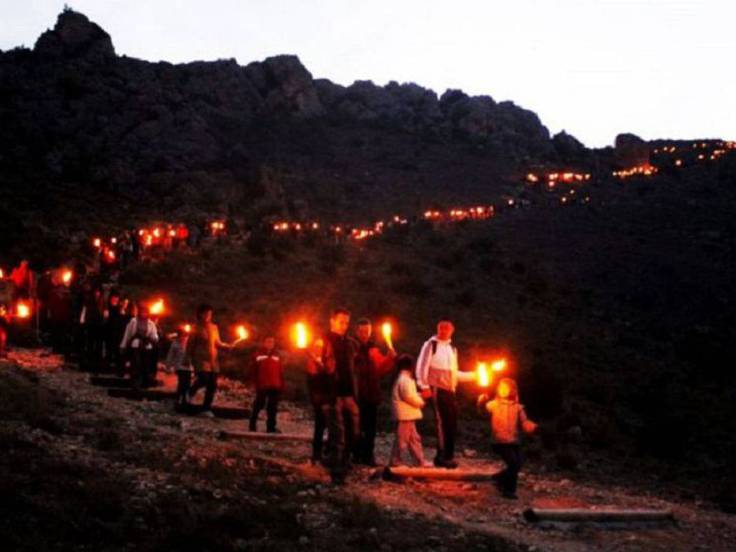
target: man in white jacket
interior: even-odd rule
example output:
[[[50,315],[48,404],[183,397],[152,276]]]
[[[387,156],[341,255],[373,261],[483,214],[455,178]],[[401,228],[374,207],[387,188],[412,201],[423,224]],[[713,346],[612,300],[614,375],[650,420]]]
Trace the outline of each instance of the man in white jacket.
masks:
[[[159,338],[156,325],[149,317],[149,308],[144,305],[138,305],[138,315],[130,320],[125,330],[124,336],[120,344],[121,353],[130,353],[131,363],[131,377],[134,387],[138,388],[146,383],[148,367],[155,362],[155,349],[158,345]]]
[[[439,320],[437,327],[437,334],[425,342],[420,352],[416,366],[416,380],[423,397],[432,399],[437,432],[437,453],[434,460],[435,466],[453,469],[457,467],[457,463],[454,459],[455,443],[457,428],[457,407],[455,394],[458,383],[475,381],[475,373],[458,371],[458,351],[452,344],[451,339],[454,332],[454,326],[450,320]]]

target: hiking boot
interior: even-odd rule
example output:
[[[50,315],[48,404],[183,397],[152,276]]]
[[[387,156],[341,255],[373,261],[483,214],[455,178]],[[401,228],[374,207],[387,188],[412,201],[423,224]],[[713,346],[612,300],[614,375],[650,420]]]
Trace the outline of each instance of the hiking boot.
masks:
[[[458,463],[451,459],[435,458],[434,463],[435,467],[443,468],[448,469],[454,469],[458,468]]]

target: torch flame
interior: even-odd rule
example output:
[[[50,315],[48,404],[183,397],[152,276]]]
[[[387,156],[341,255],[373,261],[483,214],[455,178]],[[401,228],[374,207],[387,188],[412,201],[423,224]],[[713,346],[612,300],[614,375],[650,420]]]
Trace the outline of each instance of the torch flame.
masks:
[[[27,304],[23,302],[19,302],[16,307],[17,317],[23,319],[29,318],[31,313],[30,308]]]
[[[485,362],[479,362],[477,365],[477,382],[480,387],[488,387],[490,384],[490,376],[488,372],[487,366]]]
[[[62,272],[62,282],[66,285],[67,285],[71,282],[73,275],[72,271],[67,269]]]
[[[190,324],[186,323],[183,327],[184,332],[188,334],[191,333],[192,328]]]
[[[500,358],[502,359],[495,360],[491,365],[492,370],[495,372],[499,372],[504,371],[507,367],[507,360],[504,358]]]
[[[298,349],[306,349],[308,345],[308,330],[306,324],[302,322],[297,322],[294,327],[294,334],[295,344]]]
[[[151,305],[149,309],[150,314],[157,316],[163,314],[165,305],[164,304],[164,300],[160,298],[153,303]]]
[[[99,248],[100,248],[102,243],[100,238],[95,238],[94,237],[93,242],[94,247]]]
[[[237,334],[240,340],[246,340],[249,336],[249,334],[247,328],[243,325],[239,325],[236,329]]]
[[[387,321],[383,323],[381,328],[382,334],[386,343],[389,348],[393,350],[394,348],[392,341],[392,335],[393,329],[391,323]]]

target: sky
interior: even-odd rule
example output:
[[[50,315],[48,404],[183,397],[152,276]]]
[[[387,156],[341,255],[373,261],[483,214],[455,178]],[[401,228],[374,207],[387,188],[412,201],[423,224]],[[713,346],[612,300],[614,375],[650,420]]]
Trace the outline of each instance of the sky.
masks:
[[[591,147],[610,145],[619,132],[632,132],[644,138],[736,138],[736,60],[736,0],[198,0],[66,0],[72,8],[85,14],[111,34],[116,53],[153,61],[181,62],[234,58],[242,65],[278,54],[297,54],[312,75],[347,86],[356,80],[414,82],[442,94],[448,87],[491,96],[497,101],[508,100],[536,112],[553,134],[564,129]],[[54,0],[0,0],[0,50],[23,45],[31,48],[43,30],[52,27],[65,2]]]

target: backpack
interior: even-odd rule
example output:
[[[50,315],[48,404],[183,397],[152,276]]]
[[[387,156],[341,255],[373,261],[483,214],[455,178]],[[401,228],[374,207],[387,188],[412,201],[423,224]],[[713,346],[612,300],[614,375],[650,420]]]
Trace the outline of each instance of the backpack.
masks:
[[[432,338],[430,341],[431,341],[432,353],[432,357],[436,354],[437,348],[437,343],[438,343],[437,339]],[[455,356],[458,354],[457,349],[458,348],[453,345],[452,344],[452,349]]]

